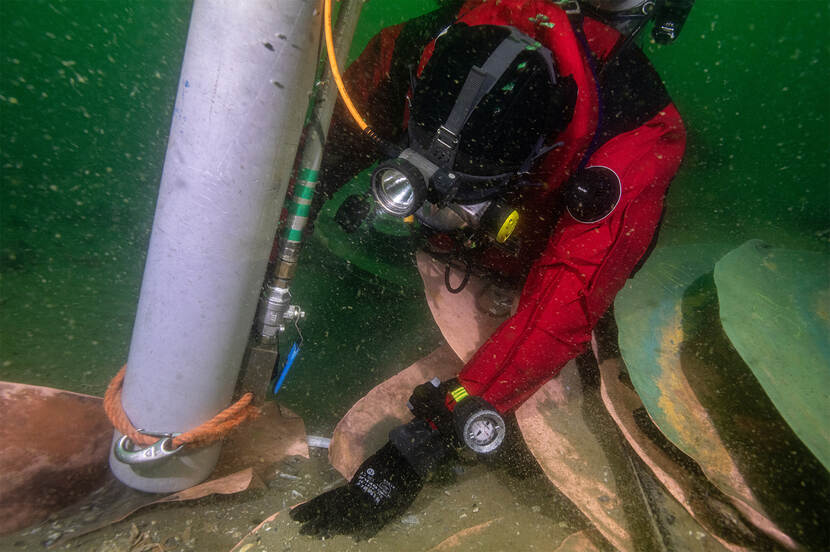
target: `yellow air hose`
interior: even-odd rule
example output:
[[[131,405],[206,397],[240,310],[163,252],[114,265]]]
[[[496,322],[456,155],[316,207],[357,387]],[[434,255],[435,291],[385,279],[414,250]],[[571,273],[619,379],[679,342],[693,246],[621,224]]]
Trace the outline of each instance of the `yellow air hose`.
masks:
[[[359,126],[361,130],[374,137],[374,132],[370,129],[353,104],[346,90],[339,71],[334,48],[331,23],[331,0],[324,0],[324,32],[329,65],[339,93],[345,105],[353,118]]]

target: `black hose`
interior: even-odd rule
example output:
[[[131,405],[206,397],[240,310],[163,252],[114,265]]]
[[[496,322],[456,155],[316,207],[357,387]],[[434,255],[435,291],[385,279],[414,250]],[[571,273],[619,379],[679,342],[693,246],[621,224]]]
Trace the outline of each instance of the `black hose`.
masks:
[[[387,158],[397,158],[404,149],[392,143],[378,135],[371,127],[367,126],[362,132],[362,134],[372,140],[378,150]]]
[[[460,293],[465,288],[469,281],[471,274],[471,265],[469,261],[465,260],[465,272],[462,280],[458,287],[453,288],[450,282],[451,265],[448,263],[445,270],[445,276],[444,281],[446,288],[450,293],[455,294]]]

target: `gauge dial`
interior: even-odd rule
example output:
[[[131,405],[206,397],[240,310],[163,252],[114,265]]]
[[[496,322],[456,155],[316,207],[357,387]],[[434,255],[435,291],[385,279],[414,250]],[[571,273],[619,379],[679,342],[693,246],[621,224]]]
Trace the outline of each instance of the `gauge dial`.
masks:
[[[506,427],[504,421],[498,413],[492,410],[478,410],[469,416],[465,424],[463,434],[465,442],[470,449],[478,453],[488,453],[493,451],[499,447],[504,439]]]

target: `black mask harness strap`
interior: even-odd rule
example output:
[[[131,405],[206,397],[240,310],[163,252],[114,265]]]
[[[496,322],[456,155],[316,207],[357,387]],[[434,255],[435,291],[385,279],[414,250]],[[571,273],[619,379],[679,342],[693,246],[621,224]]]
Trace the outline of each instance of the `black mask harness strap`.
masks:
[[[540,48],[539,44],[531,40],[513,27],[508,27],[511,34],[502,41],[481,67],[473,66],[466,78],[461,90],[445,123],[438,128],[427,153],[436,164],[449,170],[454,163],[459,141],[459,134],[477,105],[496,83],[523,50]]]

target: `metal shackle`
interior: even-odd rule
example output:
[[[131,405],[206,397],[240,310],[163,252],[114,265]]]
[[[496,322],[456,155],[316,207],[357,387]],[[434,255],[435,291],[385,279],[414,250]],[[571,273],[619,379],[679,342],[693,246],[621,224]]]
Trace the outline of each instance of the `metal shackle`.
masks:
[[[122,436],[115,444],[113,449],[114,455],[120,462],[130,465],[145,465],[154,464],[166,460],[178,453],[184,447],[181,445],[172,449],[173,438],[173,434],[164,434],[158,441],[147,447],[143,448],[137,447],[135,443],[126,435]]]

